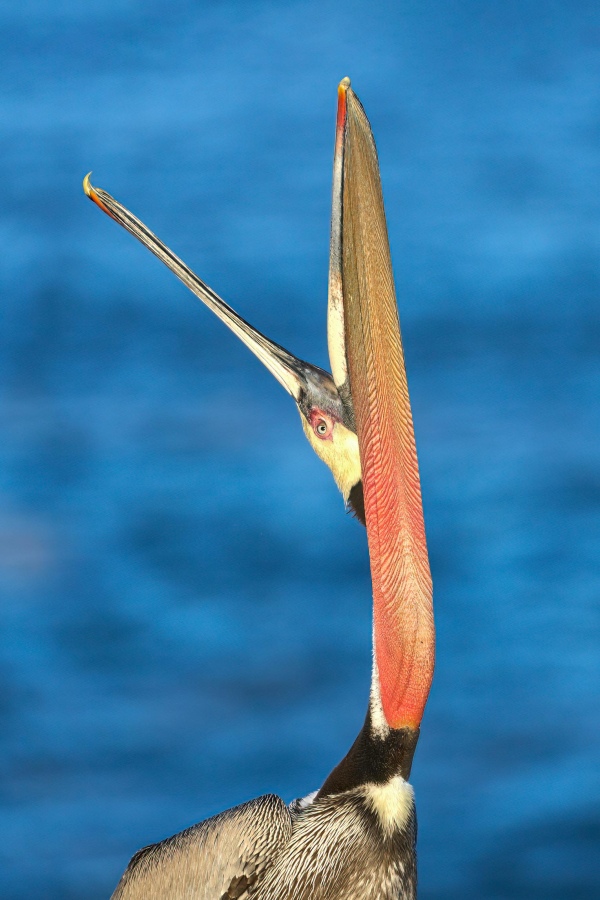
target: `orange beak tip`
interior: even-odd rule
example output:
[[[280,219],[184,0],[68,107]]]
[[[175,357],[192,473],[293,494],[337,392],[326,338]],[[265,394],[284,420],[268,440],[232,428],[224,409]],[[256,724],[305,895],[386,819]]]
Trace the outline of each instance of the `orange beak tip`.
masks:
[[[338,90],[338,100],[337,123],[338,140],[341,140],[341,134],[345,124],[346,113],[347,93],[350,88],[350,77],[346,77],[339,83]]]

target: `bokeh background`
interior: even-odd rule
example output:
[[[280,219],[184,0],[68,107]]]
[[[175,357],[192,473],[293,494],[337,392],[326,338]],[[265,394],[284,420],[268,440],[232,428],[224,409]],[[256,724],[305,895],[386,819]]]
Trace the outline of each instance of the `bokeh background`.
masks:
[[[80,181],[86,172],[130,207],[248,319],[298,355],[327,368],[325,317],[331,167],[337,82],[349,74],[369,114],[378,143],[412,394],[437,607],[438,665],[413,772],[419,811],[420,895],[424,900],[600,897],[598,638],[600,506],[599,438],[600,12],[596,2],[401,0],[397,2],[186,2],[182,0],[23,0],[0,11],[1,142],[0,647],[0,894],[4,900],[107,898],[133,851],[235,803],[270,790],[290,799],[316,788],[349,746],[364,718],[370,666],[370,588],[365,533],[345,512],[328,472],[310,451],[290,399],[260,365],[156,260],[84,198]]]

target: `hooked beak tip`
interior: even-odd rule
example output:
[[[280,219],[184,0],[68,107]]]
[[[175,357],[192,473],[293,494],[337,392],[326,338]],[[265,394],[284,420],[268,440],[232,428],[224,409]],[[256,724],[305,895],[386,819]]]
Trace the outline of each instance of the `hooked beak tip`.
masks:
[[[112,218],[114,218],[114,216],[99,196],[96,190],[91,183],[90,178],[92,172],[89,172],[83,180],[83,189],[86,196],[90,199],[101,209]]]
[[[84,192],[88,197],[92,197],[93,188],[90,181],[90,177],[92,173],[91,171],[83,178],[83,188]]]

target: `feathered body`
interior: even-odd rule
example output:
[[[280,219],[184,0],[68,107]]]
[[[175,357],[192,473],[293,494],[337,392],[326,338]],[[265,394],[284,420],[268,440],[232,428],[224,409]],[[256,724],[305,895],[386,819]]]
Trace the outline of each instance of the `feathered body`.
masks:
[[[143,849],[133,857],[111,900],[165,900],[172,897],[197,900],[390,900],[412,900],[416,895],[416,814],[412,788],[401,774],[390,774],[403,766],[410,753],[409,737],[404,731],[378,738],[371,733],[370,715],[352,751],[334,772],[336,783],[288,806],[276,795],[265,795],[213,817],[166,840]],[[379,772],[361,773],[362,761],[369,757],[369,749],[379,758]],[[344,781],[349,784],[356,779],[362,782],[339,791]]]

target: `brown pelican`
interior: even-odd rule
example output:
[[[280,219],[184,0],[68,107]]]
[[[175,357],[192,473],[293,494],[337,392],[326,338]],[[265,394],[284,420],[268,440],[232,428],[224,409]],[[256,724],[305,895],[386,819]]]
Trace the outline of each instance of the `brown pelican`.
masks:
[[[328,328],[333,377],[301,362],[248,326],[130,214],[105,193],[86,183],[87,195],[155,252],[242,338],[293,395],[304,418],[303,427],[318,453],[320,436],[330,442],[329,454],[320,452],[345,492],[350,479],[341,480],[336,435],[355,435],[362,463],[364,502],[373,588],[373,671],[366,721],[348,753],[314,794],[286,806],[278,796],[267,795],[234,808],[136,853],[113,894],[114,900],[174,900],[185,897],[206,900],[387,900],[416,897],[416,824],[414,798],[408,779],[433,672],[434,640],[431,582],[425,538],[418,468],[376,151],[368,120],[348,78],[339,85],[335,154]]]

